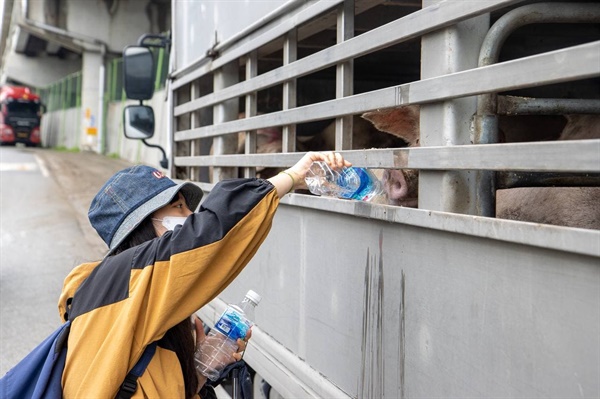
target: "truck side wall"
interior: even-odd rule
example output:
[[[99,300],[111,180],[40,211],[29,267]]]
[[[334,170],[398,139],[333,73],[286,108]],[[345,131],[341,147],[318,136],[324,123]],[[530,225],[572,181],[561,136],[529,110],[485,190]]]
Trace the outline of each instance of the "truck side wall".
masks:
[[[550,30],[529,30],[502,58],[482,66],[479,52],[492,24],[513,9],[532,2],[497,0],[474,2],[425,1],[422,5],[405,1],[318,1],[300,3],[220,48],[219,52],[197,61],[188,41],[175,37],[174,51],[190,64],[178,65],[169,86],[173,106],[165,118],[172,119],[173,176],[193,180],[208,193],[219,179],[241,175],[252,176],[262,167],[289,167],[302,155],[294,150],[303,125],[319,121],[336,120],[336,148],[357,166],[394,170],[419,169],[418,209],[292,194],[282,200],[271,233],[243,273],[216,300],[198,312],[207,323],[214,322],[226,303],[236,301],[250,288],[263,295],[246,360],[251,367],[284,397],[590,397],[600,396],[600,312],[600,231],[493,218],[493,174],[508,171],[600,174],[600,140],[511,143],[497,143],[497,138],[482,138],[478,125],[493,125],[496,111],[479,113],[485,95],[499,93],[534,97],[545,91],[562,96],[598,84],[600,44],[596,27],[589,42],[568,40],[589,36],[579,25],[563,37]],[[352,149],[352,114],[417,105],[420,109],[420,146],[376,149]],[[254,132],[247,135],[245,153],[237,155],[237,133],[280,127],[283,152],[257,154]],[[173,1],[175,24],[193,36],[196,21],[185,17],[190,3]],[[597,1],[568,7],[592,9],[588,16],[599,12]],[[560,39],[558,47],[538,38],[554,35]],[[231,3],[211,3],[224,14]],[[541,5],[550,13],[559,3]],[[533,47],[533,52],[520,54],[524,47]],[[158,114],[164,104],[154,104]]]
[[[494,170],[586,170],[598,174],[598,155],[582,153],[576,160],[566,152],[567,143],[528,143],[522,148],[513,144],[471,146],[478,139],[472,120],[478,109],[478,94],[511,91],[600,76],[599,67],[587,64],[600,52],[597,41],[490,66],[478,69],[481,47],[493,19],[520,1],[494,1],[475,3],[424,1],[423,8],[353,37],[343,27],[352,32],[361,19],[349,13],[373,2],[339,2],[339,8],[321,1],[276,20],[232,46],[206,64],[182,70],[174,82],[174,141],[180,148],[175,171],[190,176],[204,166],[221,166],[210,183],[202,179],[201,186],[208,191],[219,176],[236,175],[231,166],[291,166],[298,157],[293,151],[268,156],[252,154],[251,137],[246,155],[218,157],[235,151],[227,144],[236,132],[297,124],[337,117],[336,145],[356,166],[419,169],[419,209],[415,209],[312,197],[296,193],[283,200],[271,233],[243,274],[210,306],[199,312],[205,320],[213,323],[226,302],[234,301],[250,287],[263,295],[252,345],[246,356],[250,365],[284,397],[594,397],[599,395],[600,277],[600,232],[497,219],[480,199]],[[420,104],[420,148],[350,151],[346,116],[372,110]],[[323,45],[307,55],[295,53],[313,26],[335,15],[338,45]],[[380,65],[367,64],[381,75],[391,72],[384,61],[396,63],[397,83],[356,81],[371,77],[362,68],[382,47],[388,50]],[[316,91],[333,82],[333,97],[296,105],[301,85],[313,77]],[[392,47],[420,37],[419,77],[400,74],[415,66],[406,61],[415,47]],[[281,108],[270,111],[256,91],[264,90],[281,83]],[[260,72],[260,54],[276,48],[282,52],[281,63]],[[218,143],[210,159],[197,150],[198,140],[209,138]],[[532,158],[541,159],[546,144],[556,151],[552,159],[533,165]],[[261,111],[261,106],[268,111],[247,119],[235,120],[239,110]],[[212,109],[215,118],[211,123],[196,116]],[[215,84],[210,92],[197,89],[211,79]],[[283,140],[294,141],[295,130],[288,128]],[[598,147],[598,140],[571,145]],[[278,36],[280,48],[268,40]],[[305,16],[320,7],[314,18]]]

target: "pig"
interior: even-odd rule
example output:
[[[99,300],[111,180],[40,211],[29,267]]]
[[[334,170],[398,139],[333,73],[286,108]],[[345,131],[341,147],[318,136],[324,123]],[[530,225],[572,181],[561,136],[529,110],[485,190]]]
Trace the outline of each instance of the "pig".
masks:
[[[496,218],[590,229],[600,229],[600,187],[529,187],[498,190],[496,194]],[[378,129],[400,137],[404,137],[410,146],[419,146],[419,108],[415,106],[407,106],[369,112],[361,115]],[[386,170],[383,174],[382,179],[390,205],[417,206],[418,180],[418,171],[406,169]],[[574,140],[600,138],[600,115],[568,115],[557,140]],[[511,128],[511,121],[500,122],[500,126],[504,127],[501,137],[510,137],[515,135],[516,128]],[[523,141],[523,132],[518,133]]]
[[[524,187],[510,189],[496,190],[496,217],[506,219],[590,229],[600,229],[600,187]],[[579,140],[600,138],[600,115],[566,115],[567,123],[557,140]]]
[[[403,139],[409,147],[418,147],[420,138],[420,110],[419,106],[413,105],[390,109],[378,110],[362,114],[362,118],[370,122],[376,129],[390,134]],[[384,169],[380,176],[387,198],[388,204],[397,206],[414,207],[418,207],[418,170],[412,169]]]
[[[275,153],[279,153],[282,149],[282,130],[278,127],[271,127],[267,128],[259,129],[256,132],[256,154]],[[256,167],[256,174],[257,177],[266,179],[275,175],[285,169],[279,168]],[[245,154],[245,140],[246,132],[239,132],[237,135],[237,154]],[[209,167],[209,181],[212,181],[212,167]],[[245,118],[245,114],[241,112],[237,118],[241,119]],[[214,155],[213,146],[210,150],[210,155]]]
[[[377,129],[370,123],[359,116],[353,116],[353,149],[403,147],[407,145],[406,141],[399,136],[387,133]],[[297,152],[317,151],[332,151],[335,147],[335,122],[329,122],[322,130],[314,132],[312,135],[306,134],[296,136],[296,148]],[[257,130],[257,154],[274,153],[280,153],[282,150],[282,130],[278,127],[271,127]],[[257,177],[264,178],[272,177],[285,168],[270,168],[257,167]],[[242,155],[245,151],[245,131],[238,133],[238,144],[237,153]],[[243,112],[239,117],[244,118]],[[382,169],[379,174],[383,173]]]

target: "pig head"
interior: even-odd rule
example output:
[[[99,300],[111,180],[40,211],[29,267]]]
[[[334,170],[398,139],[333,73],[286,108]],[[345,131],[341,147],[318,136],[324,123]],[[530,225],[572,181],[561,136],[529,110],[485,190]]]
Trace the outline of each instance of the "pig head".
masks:
[[[370,122],[376,129],[402,139],[410,147],[419,147],[420,129],[419,125],[420,111],[419,106],[412,105],[408,106],[372,111],[365,113],[361,117]],[[418,170],[412,169],[386,169],[381,172],[381,180],[390,205],[413,207],[417,207],[418,203]]]

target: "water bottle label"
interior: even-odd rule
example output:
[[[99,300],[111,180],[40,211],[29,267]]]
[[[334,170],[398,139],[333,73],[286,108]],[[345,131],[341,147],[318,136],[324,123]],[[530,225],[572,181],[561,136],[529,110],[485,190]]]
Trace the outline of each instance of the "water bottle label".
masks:
[[[239,338],[244,338],[251,324],[245,318],[234,309],[229,306],[215,325],[215,329],[224,335],[231,339],[236,340]]]

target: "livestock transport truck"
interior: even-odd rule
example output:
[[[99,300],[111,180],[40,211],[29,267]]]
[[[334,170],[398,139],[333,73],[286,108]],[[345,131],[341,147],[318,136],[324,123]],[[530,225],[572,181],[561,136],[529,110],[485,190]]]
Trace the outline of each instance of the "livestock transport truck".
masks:
[[[255,397],[321,398],[600,398],[600,230],[498,218],[495,214],[496,191],[524,185],[557,189],[571,185],[596,194],[587,204],[552,195],[571,211],[586,214],[593,225],[598,223],[598,179],[600,172],[600,139],[551,140],[551,123],[566,114],[597,115],[600,111],[600,2],[540,2],[505,0],[454,1],[354,0],[322,0],[318,1],[172,2],[171,60],[168,86],[170,173],[175,178],[193,180],[208,193],[221,178],[255,175],[257,169],[290,167],[301,157],[300,144],[333,121],[335,128],[335,148],[356,166],[389,170],[418,170],[418,204],[416,208],[312,196],[297,192],[283,198],[268,238],[244,271],[220,297],[198,312],[204,321],[212,325],[229,302],[237,302],[249,288],[263,295],[245,359],[254,372]],[[411,106],[420,107],[420,142],[409,147],[354,149],[352,130],[358,123],[352,115]],[[260,153],[256,131],[273,128],[282,130],[282,152]],[[535,136],[504,140],[501,125],[506,118],[532,125]],[[244,153],[238,153],[238,132],[245,136]],[[542,200],[531,205],[544,213]]]

